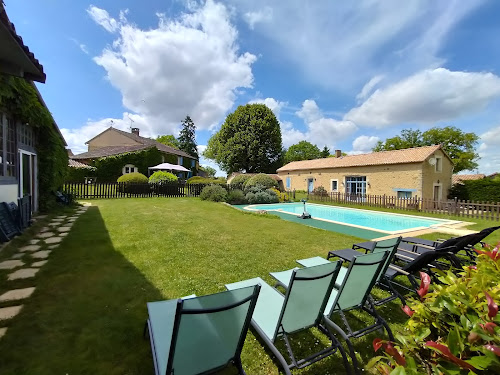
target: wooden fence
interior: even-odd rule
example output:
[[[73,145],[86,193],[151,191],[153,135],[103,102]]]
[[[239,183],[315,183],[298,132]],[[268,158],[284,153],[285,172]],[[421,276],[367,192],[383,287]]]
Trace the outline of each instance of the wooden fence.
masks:
[[[364,195],[340,193],[330,193],[316,194],[308,193],[308,199],[316,201],[338,203],[349,205],[350,204],[365,206],[404,210],[411,211],[421,211],[421,212],[442,214],[473,218],[477,218],[489,220],[500,220],[500,203],[496,202],[485,202],[465,201],[454,199],[437,201],[432,199],[414,198],[399,198],[395,196],[375,195]]]
[[[70,194],[76,199],[98,199],[144,197],[153,197],[157,196],[166,197],[196,197],[200,195],[201,191],[207,184],[168,183],[164,184],[159,183],[155,184],[143,183],[123,183],[112,182],[108,183],[94,183],[90,184],[80,183],[66,183],[63,187],[63,193]],[[235,186],[222,184],[222,186],[228,190],[232,190]]]

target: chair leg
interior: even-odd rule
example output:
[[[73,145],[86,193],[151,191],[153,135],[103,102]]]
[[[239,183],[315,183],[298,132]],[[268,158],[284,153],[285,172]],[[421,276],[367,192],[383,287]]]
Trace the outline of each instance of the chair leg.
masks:
[[[324,321],[328,327],[332,328],[335,331],[340,334],[345,341],[348,347],[351,359],[353,364],[354,372],[359,375],[361,374],[359,367],[359,366],[355,353],[354,347],[352,343],[346,333],[336,324],[326,317],[325,316]]]
[[[239,374],[242,375],[246,375],[246,373],[243,368],[241,360],[241,358],[238,358],[234,360],[234,364],[237,369]]]
[[[377,312],[371,300],[368,300],[370,307],[369,309],[365,308],[363,309],[375,318],[377,323],[382,325],[386,330],[388,334],[390,341],[394,342],[395,340],[392,331],[387,323]]]

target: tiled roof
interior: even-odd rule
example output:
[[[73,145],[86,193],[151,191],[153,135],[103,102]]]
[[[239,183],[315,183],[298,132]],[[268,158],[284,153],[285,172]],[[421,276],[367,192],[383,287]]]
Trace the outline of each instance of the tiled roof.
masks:
[[[465,174],[461,175],[455,174],[452,177],[452,184],[455,184],[460,183],[463,181],[476,180],[485,178],[487,176],[484,174]]]
[[[351,155],[345,156],[338,158],[327,158],[299,161],[289,163],[277,170],[279,172],[298,170],[323,169],[363,166],[399,164],[423,162],[428,158],[436,151],[442,148],[440,145],[433,145],[399,150],[375,152],[367,154]]]
[[[137,145],[135,146],[113,146],[103,147],[95,150],[72,156],[72,159],[78,160],[81,159],[92,159],[109,156],[116,155],[124,153],[138,151],[146,149],[153,146],[147,145]]]
[[[150,138],[143,137],[133,133],[124,131],[111,127],[105,130],[106,131],[113,130],[143,145],[156,146],[157,149],[166,153],[172,154],[180,156],[187,157],[192,159],[196,159],[195,157],[185,152],[163,144],[156,141]],[[103,133],[101,133],[96,136],[85,143],[87,144],[91,141]]]
[[[93,167],[88,165],[77,161],[72,159],[69,159],[69,161],[68,166],[74,168],[94,169],[96,169]]]
[[[34,55],[24,43],[22,37],[17,34],[14,24],[10,21],[6,12],[2,1],[0,0],[0,24],[3,24],[12,37],[32,63],[37,71],[37,74],[25,72],[25,78],[31,80],[37,81],[43,83],[45,82],[46,76],[43,70],[43,67],[38,60]]]

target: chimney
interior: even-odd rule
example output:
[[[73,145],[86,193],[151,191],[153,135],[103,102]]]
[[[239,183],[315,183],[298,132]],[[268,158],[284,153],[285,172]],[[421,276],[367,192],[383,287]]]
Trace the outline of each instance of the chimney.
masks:
[[[131,133],[136,135],[139,136],[139,128],[131,128]]]
[[[342,154],[341,150],[335,150],[335,156],[336,158],[340,158],[342,155]]]

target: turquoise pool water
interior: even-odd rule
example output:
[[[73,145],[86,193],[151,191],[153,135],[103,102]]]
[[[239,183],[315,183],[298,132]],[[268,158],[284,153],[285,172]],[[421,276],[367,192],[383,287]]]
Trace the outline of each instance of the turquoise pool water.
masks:
[[[453,221],[437,219],[423,218],[415,216],[378,212],[363,210],[314,204],[306,203],[307,212],[310,213],[313,219],[327,220],[342,224],[367,228],[388,233],[405,231],[417,228],[427,228],[436,225],[440,225],[448,223],[454,223]],[[246,210],[254,210],[279,211],[290,214],[299,215],[303,213],[303,203],[288,203],[284,204],[267,204],[246,206]]]

